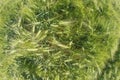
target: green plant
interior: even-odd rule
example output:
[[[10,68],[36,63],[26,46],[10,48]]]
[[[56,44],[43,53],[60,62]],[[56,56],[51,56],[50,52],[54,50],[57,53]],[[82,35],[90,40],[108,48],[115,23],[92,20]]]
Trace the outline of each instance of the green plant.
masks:
[[[120,22],[120,17],[118,13],[120,12],[119,5],[119,0],[114,1],[110,0],[98,0],[100,1],[92,0],[1,0],[0,3],[0,41],[1,45],[0,48],[1,52],[0,53],[0,79],[3,80],[61,80],[96,80],[98,79],[103,80],[114,79],[112,78],[102,78],[105,77],[100,75],[104,74],[106,76],[104,71],[106,64],[110,60],[114,58],[115,52],[119,43],[118,41],[120,37],[120,32],[119,34],[120,26],[119,28]],[[120,74],[116,74],[118,80]]]

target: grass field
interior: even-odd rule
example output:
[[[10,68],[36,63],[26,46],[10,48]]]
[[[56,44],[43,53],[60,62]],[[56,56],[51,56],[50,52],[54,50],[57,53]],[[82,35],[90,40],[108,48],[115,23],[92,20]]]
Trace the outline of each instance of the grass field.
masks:
[[[120,0],[0,0],[0,80],[120,80],[120,47],[119,43],[120,35]]]

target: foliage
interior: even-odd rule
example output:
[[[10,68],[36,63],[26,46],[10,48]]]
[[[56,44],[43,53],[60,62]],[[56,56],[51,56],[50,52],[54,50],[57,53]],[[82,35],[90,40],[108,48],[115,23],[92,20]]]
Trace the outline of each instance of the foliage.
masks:
[[[58,80],[120,80],[119,66],[120,67],[119,57],[120,58],[119,54],[119,50],[117,51],[119,43],[120,34],[119,29],[120,31],[120,18],[119,14],[120,10],[119,5],[120,7],[120,1],[118,0],[78,0],[1,0],[0,3],[0,51],[1,49],[0,56],[0,80]]]

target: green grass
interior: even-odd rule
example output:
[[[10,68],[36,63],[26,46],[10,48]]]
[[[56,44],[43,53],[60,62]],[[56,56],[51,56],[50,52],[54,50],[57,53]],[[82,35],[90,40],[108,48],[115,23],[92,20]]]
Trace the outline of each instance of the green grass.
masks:
[[[1,0],[0,3],[0,52],[0,80],[120,80],[120,74],[119,70],[120,64],[119,56],[120,52],[118,48],[120,35],[120,18],[119,14],[120,10],[119,5],[120,7],[120,1],[118,0],[115,1],[111,0],[98,0],[100,1],[92,0]]]

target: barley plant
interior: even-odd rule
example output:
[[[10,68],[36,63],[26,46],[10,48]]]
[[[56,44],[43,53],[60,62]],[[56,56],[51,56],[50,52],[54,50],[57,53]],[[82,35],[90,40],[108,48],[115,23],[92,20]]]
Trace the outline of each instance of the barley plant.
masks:
[[[120,0],[0,0],[0,80],[120,80],[120,51],[119,47],[120,29]]]

